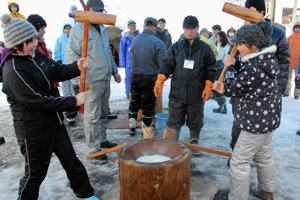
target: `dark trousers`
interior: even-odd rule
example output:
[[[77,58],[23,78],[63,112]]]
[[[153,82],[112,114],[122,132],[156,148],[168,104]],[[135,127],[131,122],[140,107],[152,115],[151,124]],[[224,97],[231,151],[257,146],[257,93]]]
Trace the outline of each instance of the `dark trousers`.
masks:
[[[77,197],[82,198],[86,198],[93,195],[93,188],[91,187],[87,173],[84,167],[77,157],[74,150],[71,142],[66,130],[65,126],[61,126],[56,129],[50,131],[46,133],[40,133],[35,135],[25,136],[22,143],[20,144],[21,152],[25,158],[25,176],[20,180],[19,193],[19,200],[37,200],[39,195],[39,188],[47,173],[47,172],[53,151],[60,161],[64,169],[70,182],[70,185]]]
[[[129,118],[137,118],[137,114],[139,109],[142,109],[143,121],[146,126],[150,126],[154,117],[155,113],[155,109],[156,99],[153,91],[156,79],[156,75],[138,75],[132,74],[131,79],[131,90],[130,88],[131,98],[129,108]]]
[[[241,128],[233,121],[231,136],[231,140],[230,145],[231,149],[234,150],[235,145],[241,132]]]
[[[177,134],[177,138],[179,137],[179,133],[182,126],[186,123],[190,131],[190,140],[194,139],[198,140],[199,138],[200,133],[202,126],[203,128],[204,121],[203,123],[204,113],[204,103],[187,104],[183,103],[170,99],[169,102],[169,118],[167,123],[168,127],[173,129],[176,130]]]

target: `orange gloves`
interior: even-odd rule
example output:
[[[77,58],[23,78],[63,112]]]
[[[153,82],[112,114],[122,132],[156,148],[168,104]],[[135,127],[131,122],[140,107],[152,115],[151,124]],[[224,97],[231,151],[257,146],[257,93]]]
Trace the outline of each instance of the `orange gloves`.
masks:
[[[167,77],[163,74],[158,74],[157,76],[157,80],[156,80],[153,92],[154,92],[155,97],[159,97],[162,93],[163,88],[163,84],[167,79]]]
[[[212,95],[212,93],[213,83],[211,81],[207,80],[205,80],[205,86],[202,92],[202,98],[204,102],[210,99]]]

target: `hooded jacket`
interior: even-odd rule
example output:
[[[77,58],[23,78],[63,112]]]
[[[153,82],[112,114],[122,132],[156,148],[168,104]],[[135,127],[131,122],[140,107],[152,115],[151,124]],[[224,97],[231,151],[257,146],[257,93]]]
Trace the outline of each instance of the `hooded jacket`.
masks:
[[[134,35],[130,35],[129,32],[125,32],[123,36],[120,41],[119,62],[119,66],[124,67],[126,68],[131,67],[131,63],[132,57],[130,52],[131,48],[132,40],[137,36],[140,34],[138,30],[137,29],[134,33]]]
[[[51,83],[54,81],[62,81],[67,80],[79,75],[80,73],[76,62],[69,65],[63,65],[63,67],[59,64],[41,54],[40,52],[36,51],[36,55],[34,59],[29,56],[23,56],[12,54],[6,61],[3,68],[3,84],[2,91],[7,95],[7,100],[10,105],[14,121],[15,131],[18,137],[19,138],[28,134],[35,135],[43,134],[43,130],[50,130],[62,125],[63,125],[63,111],[72,111],[76,110],[76,99],[74,96],[62,97],[57,96],[56,90]]]
[[[225,75],[226,78],[224,83],[225,95],[231,97],[235,97],[234,110],[234,116],[236,124],[243,130],[255,134],[271,133],[280,125],[281,109],[281,95],[277,83],[277,77],[280,71],[275,54],[276,50],[276,46],[274,44],[273,46],[266,48],[259,52],[242,57],[242,64],[238,72],[234,68],[229,68]],[[228,77],[227,75],[232,70],[236,77]]]
[[[58,38],[57,38],[54,51],[54,59],[57,61],[59,61],[64,64],[67,64],[68,62],[66,48],[68,42],[68,38],[67,34],[63,32],[61,36]],[[64,24],[63,28],[64,27],[70,24]]]
[[[216,62],[215,57],[210,47],[204,42],[199,39],[199,37],[195,37],[192,44],[184,38],[180,39],[169,48],[166,61],[163,64],[162,70],[160,70],[160,73],[164,74],[168,77],[172,74],[170,94],[169,93],[169,98],[174,100],[180,102],[188,104],[199,103],[202,101],[202,91],[204,87],[205,80],[210,80],[212,83],[215,80],[217,71],[216,68]],[[184,63],[186,59],[194,61],[193,69],[188,69],[184,68]]]
[[[100,24],[99,27],[100,33],[92,24],[89,28],[88,50],[89,66],[87,67],[86,72],[87,79],[90,84],[94,83],[98,81],[110,80],[112,75],[117,74],[118,70],[114,61],[109,44],[109,40],[107,28]],[[82,38],[83,24],[78,22],[72,29],[70,33],[69,40],[67,46],[68,61],[73,62],[81,57],[82,42]],[[79,78],[74,79],[76,80],[72,79],[72,84],[79,85]]]
[[[296,69],[298,66],[298,59],[300,56],[300,32],[294,32],[293,30],[293,34],[288,37],[288,42],[290,50],[290,64],[291,68]],[[300,22],[298,22],[294,25],[300,25]]]

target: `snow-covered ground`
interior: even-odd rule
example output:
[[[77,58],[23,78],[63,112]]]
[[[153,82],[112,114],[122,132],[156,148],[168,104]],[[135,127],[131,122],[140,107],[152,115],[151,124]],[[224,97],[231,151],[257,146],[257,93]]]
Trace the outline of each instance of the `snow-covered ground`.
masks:
[[[274,197],[279,200],[300,200],[299,182],[300,178],[300,137],[295,134],[296,130],[300,127],[300,116],[296,113],[300,113],[299,101],[295,100],[291,97],[287,97],[283,99],[282,125],[276,131],[273,137],[273,154],[276,164],[277,191]],[[1,92],[0,99],[0,135],[5,136],[6,143],[0,146],[0,200],[17,199],[17,193],[19,181],[24,172],[24,159],[21,155],[14,135],[10,111],[3,94]],[[118,179],[117,153],[108,154],[109,159],[106,163],[96,160],[88,160],[84,157],[88,154],[88,149],[84,142],[84,136],[80,119],[78,128],[69,128],[69,134],[72,140],[76,153],[87,169],[90,179],[96,194],[100,196],[112,188]],[[201,132],[201,145],[229,151],[231,128],[233,118],[230,111],[231,107],[227,102],[229,112],[225,115],[212,113],[212,109],[218,105],[213,101],[208,101],[205,106],[205,124]],[[192,176],[204,176],[217,181],[219,185],[219,194],[217,199],[228,199],[223,195],[227,193],[229,186],[229,169],[227,166],[227,158],[219,156],[203,153],[201,157],[192,157]],[[47,176],[40,188],[40,200],[64,199],[71,200],[76,198],[71,189],[66,175],[57,158],[53,155]],[[124,86],[124,82],[117,84],[112,80],[110,106],[113,111],[124,110],[128,108],[128,101],[125,97]],[[134,141],[140,138],[140,135],[132,137],[127,134],[127,130],[122,130],[108,130],[108,136],[110,140],[120,143]],[[167,110],[168,101],[169,81],[164,85],[163,108]],[[251,177],[251,189],[255,189],[257,185],[255,167],[253,167]],[[187,127],[183,127],[180,140],[187,143],[189,136]],[[124,69],[120,69],[120,73],[124,79]],[[251,195],[250,200],[256,199]]]

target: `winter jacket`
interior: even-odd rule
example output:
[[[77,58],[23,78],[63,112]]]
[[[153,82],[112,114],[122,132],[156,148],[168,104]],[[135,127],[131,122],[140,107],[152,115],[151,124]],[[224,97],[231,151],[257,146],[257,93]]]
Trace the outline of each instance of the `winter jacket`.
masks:
[[[200,34],[200,40],[204,42],[209,45],[215,56],[216,60],[220,60],[221,58],[221,57],[216,46],[211,40]]]
[[[294,32],[293,34],[288,37],[288,41],[290,52],[290,64],[291,68],[296,69],[298,65],[298,58],[300,55],[300,32]]]
[[[170,33],[169,33],[167,29],[166,29],[163,31],[162,31],[158,29],[156,32],[156,36],[161,40],[163,41],[166,46],[167,49],[171,46],[172,42],[172,38]]]
[[[217,44],[217,49],[220,55],[220,60],[224,61],[226,56],[226,54],[227,56],[230,49],[230,45],[228,44],[223,47],[219,44]]]
[[[205,43],[198,38],[195,38],[191,46],[189,41],[185,39],[180,39],[169,48],[167,56],[166,62],[163,63],[163,67],[160,73],[164,74],[168,77],[172,74],[170,94],[169,93],[169,98],[180,102],[189,104],[198,103],[202,101],[202,92],[204,85],[205,80],[210,80],[212,83],[216,77],[216,62],[215,57],[210,47]],[[184,68],[184,63],[186,59],[194,61],[193,69],[188,69]]]
[[[156,75],[161,68],[161,65],[166,56],[166,48],[164,44],[161,40],[156,37],[154,32],[150,30],[144,30],[141,34],[134,38],[131,48],[132,58],[132,64],[131,68],[132,70],[132,74],[147,75]]]
[[[5,63],[3,69],[3,84],[2,91],[7,95],[7,100],[10,105],[13,117],[16,135],[19,136],[18,138],[28,135],[42,135],[44,130],[51,130],[63,125],[63,118],[62,111],[72,111],[76,110],[76,98],[72,96],[62,97],[57,96],[56,90],[51,83],[54,81],[58,82],[70,79],[80,74],[76,62],[68,65],[63,65],[63,67],[58,63],[44,56],[40,52],[36,51],[36,55],[34,59],[29,56],[22,56],[13,54]]]
[[[64,64],[67,64],[68,62],[66,51],[66,46],[68,41],[68,37],[67,34],[63,33],[59,38],[57,38],[54,51],[54,58],[55,60],[60,62]]]
[[[100,33],[94,25],[90,25],[89,29],[88,50],[89,66],[87,67],[86,72],[87,81],[91,84],[99,81],[110,80],[112,75],[117,74],[118,70],[114,61],[109,44],[109,41],[107,28],[100,24],[99,27]],[[71,30],[67,46],[67,53],[69,62],[73,62],[81,57],[82,41],[83,24],[78,22]],[[77,79],[72,79],[72,84],[79,85],[79,78],[75,78]]]
[[[123,36],[120,41],[119,58],[119,66],[127,68],[130,68],[131,66],[131,61],[132,59],[130,51],[133,39],[140,34],[138,30],[132,35],[130,35],[129,32],[125,32]]]
[[[279,87],[281,94],[284,94],[286,87],[288,79],[288,75],[290,63],[290,55],[289,48],[286,36],[284,32],[284,31],[273,25],[273,29],[271,37],[272,37],[272,44],[277,46],[277,50],[275,54],[279,64],[280,69],[280,73],[278,74],[277,79]]]
[[[280,125],[281,107],[281,95],[277,83],[277,77],[280,70],[275,54],[276,50],[276,46],[274,45],[256,53],[250,54],[242,58],[242,64],[238,74],[234,67],[228,69],[225,75],[224,87],[226,96],[234,97],[234,115],[236,124],[243,130],[255,134],[260,134],[273,132]],[[235,76],[231,76],[234,72]]]
[[[25,20],[27,20],[25,16],[22,14],[18,12],[10,12],[9,14],[13,20],[13,18],[19,18]]]

